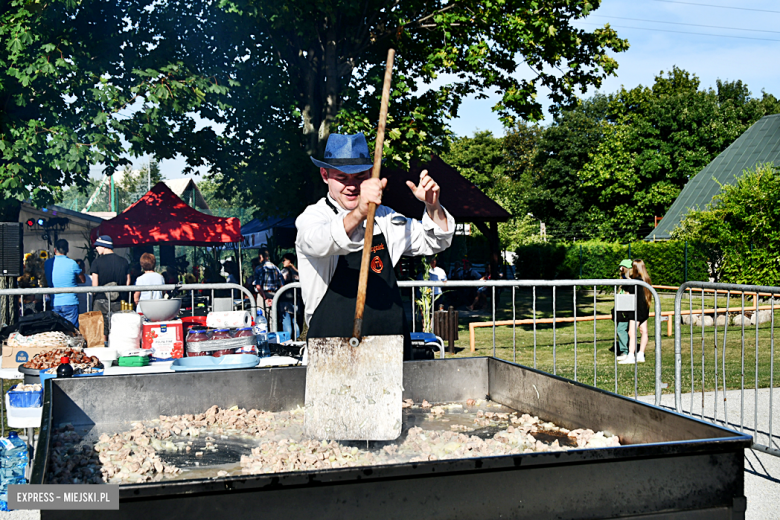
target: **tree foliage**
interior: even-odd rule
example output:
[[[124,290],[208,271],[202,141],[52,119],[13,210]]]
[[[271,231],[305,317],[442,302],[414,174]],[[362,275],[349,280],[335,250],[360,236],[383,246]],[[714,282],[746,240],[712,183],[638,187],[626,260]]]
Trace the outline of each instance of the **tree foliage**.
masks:
[[[538,141],[543,131],[538,125],[518,124],[513,132],[502,138],[497,138],[488,131],[476,132],[473,137],[453,138],[448,151],[441,157],[513,216],[508,222],[499,224],[499,236],[502,249],[513,250],[518,245],[539,240],[539,222],[528,214],[526,196],[529,190],[531,180],[527,172],[528,165],[536,152]]]
[[[674,231],[673,236],[680,240],[694,240],[707,244],[715,256],[710,262],[717,267],[715,278],[730,283],[780,286],[780,208],[777,203],[780,198],[780,171],[770,163],[746,170],[733,184],[724,185],[721,192],[715,196],[706,209],[690,211]]]
[[[573,22],[597,8],[600,2],[515,0],[496,2],[421,0],[399,2],[384,0],[342,0],[295,3],[260,0],[225,0],[230,14],[234,15],[238,34],[222,54],[233,79],[240,84],[222,99],[221,121],[225,124],[225,136],[211,158],[214,173],[224,174],[224,190],[231,191],[247,184],[258,187],[251,193],[254,203],[267,213],[285,213],[322,194],[316,172],[306,155],[322,155],[329,132],[365,132],[370,141],[374,137],[386,52],[391,46],[397,50],[384,154],[390,164],[401,165],[447,148],[447,119],[456,116],[461,100],[468,95],[501,94],[501,99],[494,108],[508,125],[518,118],[539,119],[543,111],[537,93],[549,88],[554,105],[566,105],[587,88],[600,85],[606,75],[613,74],[617,65],[610,53],[625,50],[628,46],[609,26],[589,32],[574,27]]]
[[[517,277],[523,279],[607,279],[617,278],[617,267],[620,261],[629,257],[643,260],[655,285],[679,285],[688,280],[708,281],[709,277],[708,266],[707,247],[699,243],[686,243],[682,241],[636,242],[630,245],[613,242],[594,241],[573,243],[553,242],[522,245],[516,249],[517,258],[515,262]],[[686,247],[688,261],[686,266]]]
[[[780,105],[772,95],[755,98],[741,81],[729,82],[717,81],[717,89],[701,89],[697,76],[675,67],[668,74],[660,73],[651,87],[624,88],[606,97],[596,97],[559,116],[545,132],[533,167],[535,179],[533,192],[529,195],[531,211],[547,223],[553,235],[570,239],[582,237],[627,240],[644,237],[652,229],[654,216],[663,216],[688,180],[702,169],[755,122],[765,115],[778,112]]]
[[[583,190],[578,180],[578,173],[590,161],[590,156],[604,137],[605,127],[603,123],[608,115],[609,97],[597,95],[583,101],[574,109],[565,111],[558,115],[550,126],[545,129],[539,140],[537,151],[526,170],[531,180],[531,188],[526,195],[529,211],[538,219],[546,224],[548,234],[554,237],[572,239],[598,236],[599,228],[585,219],[586,211],[596,202],[594,194]]]
[[[152,29],[138,22],[155,10],[153,0],[86,0],[79,2],[60,0],[37,1],[7,0],[0,8],[0,199],[4,207],[18,205],[19,200],[30,198],[38,205],[54,202],[62,186],[87,186],[90,164],[104,164],[106,173],[129,162],[124,153],[140,154],[150,150],[159,157],[173,157],[183,142],[178,138],[185,132],[192,143],[197,137],[187,114],[200,109],[207,95],[227,92],[225,87],[203,74],[205,67],[200,64],[184,63],[181,51],[181,38],[162,41],[163,27]],[[201,37],[198,25],[192,25],[191,31]],[[181,22],[194,19],[182,14]]]
[[[149,186],[153,186],[164,179],[157,162],[149,161],[138,170],[132,170],[130,166],[125,166],[122,172],[114,173],[116,204],[115,205],[117,213],[121,213],[133,204],[147,192]],[[70,186],[58,194],[57,201],[59,205],[77,211],[85,209],[87,203],[98,188],[102,184],[101,190],[88,210],[96,212],[112,212],[110,197],[110,180],[90,178],[85,186]]]

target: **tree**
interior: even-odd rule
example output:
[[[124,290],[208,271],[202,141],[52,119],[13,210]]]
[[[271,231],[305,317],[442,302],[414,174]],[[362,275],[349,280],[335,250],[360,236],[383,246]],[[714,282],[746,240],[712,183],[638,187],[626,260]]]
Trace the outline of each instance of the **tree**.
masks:
[[[526,197],[528,208],[535,218],[546,224],[548,234],[556,238],[572,239],[598,236],[598,224],[590,222],[583,217],[594,201],[594,194],[584,191],[578,180],[577,173],[589,162],[590,157],[604,137],[603,121],[607,118],[610,98],[603,95],[596,95],[580,102],[575,108],[563,111],[555,117],[552,124],[541,134],[535,154],[528,169],[530,177],[530,185]]]
[[[609,96],[593,98],[570,111],[565,111],[545,130],[532,168],[533,182],[528,197],[531,212],[546,223],[551,235],[560,238],[594,238],[629,241],[643,238],[652,230],[654,216],[664,215],[688,180],[702,169],[758,119],[778,109],[778,101],[766,93],[760,99],[751,97],[750,91],[741,81],[729,82],[717,81],[717,89],[701,90],[697,76],[675,67],[668,74],[660,73],[651,87],[624,88]]]
[[[118,213],[122,212],[147,193],[149,187],[165,179],[160,170],[158,162],[150,160],[138,170],[132,170],[130,166],[126,166],[122,172],[114,173],[116,202],[115,206]],[[86,204],[104,180],[90,179],[84,187],[76,186],[68,187],[58,194],[58,204],[70,209],[78,211],[85,209]],[[110,202],[110,188],[107,180],[89,209],[96,212],[109,212],[113,210]]]
[[[505,165],[503,139],[494,137],[491,131],[476,131],[472,137],[453,138],[448,151],[441,156],[444,161],[458,170],[461,175],[474,184],[482,191],[487,193],[497,179],[504,175]]]
[[[20,200],[30,198],[37,206],[53,202],[62,188],[70,185],[87,186],[90,164],[104,164],[106,173],[130,161],[122,156],[128,143],[132,155],[152,150],[159,156],[172,156],[177,146],[174,127],[189,130],[190,113],[199,108],[209,94],[225,93],[225,87],[194,71],[178,58],[174,43],[158,41],[159,32],[147,32],[136,23],[140,14],[155,10],[153,0],[101,0],[32,2],[28,0],[8,0],[0,8],[0,196],[0,220],[15,221]],[[134,113],[129,116],[123,112],[131,107]]]
[[[674,239],[699,242],[707,246],[711,252],[710,265],[714,267],[713,275],[716,280],[730,283],[775,286],[780,285],[780,208],[777,203],[780,198],[780,171],[771,164],[765,164],[744,171],[734,184],[724,185],[721,191],[704,210],[691,210],[672,233]]]
[[[224,198],[221,194],[222,190],[220,190],[221,176],[215,178],[201,180],[197,185],[210,209],[213,215],[224,217],[237,217],[244,224],[253,219],[257,209],[246,202],[249,198],[246,192],[236,193],[228,198]]]
[[[379,110],[379,94],[387,49],[397,49],[393,89],[384,154],[393,165],[405,165],[411,159],[446,150],[447,119],[456,115],[463,96],[499,92],[503,98],[494,108],[505,123],[512,124],[517,119],[539,119],[543,113],[536,93],[547,87],[556,106],[571,103],[576,93],[601,84],[602,78],[615,72],[617,62],[608,54],[625,50],[628,46],[609,26],[590,32],[575,28],[572,23],[597,8],[600,2],[510,0],[501,2],[418,0],[399,2],[384,0],[318,0],[294,4],[261,0],[233,0],[229,9],[241,34],[224,53],[233,80],[240,84],[221,99],[220,121],[225,123],[224,137],[208,159],[213,164],[212,173],[224,174],[223,190],[237,192],[243,185],[257,186],[251,193],[255,205],[267,213],[284,213],[320,196],[317,172],[310,164],[306,155],[322,155],[329,133],[364,131],[371,140]],[[430,88],[433,81],[446,74],[449,82],[437,88]],[[530,79],[518,79],[521,69],[530,71]]]
[[[489,197],[510,213],[512,217],[508,222],[499,224],[498,228],[500,245],[504,249],[514,250],[518,245],[536,240],[539,234],[539,223],[528,214],[526,195],[530,187],[531,178],[529,171],[531,159],[535,153],[541,130],[537,125],[518,124],[512,133],[502,138],[495,138],[490,131],[476,132],[473,137],[457,138],[452,140],[449,151],[442,156],[443,160],[455,168]]]

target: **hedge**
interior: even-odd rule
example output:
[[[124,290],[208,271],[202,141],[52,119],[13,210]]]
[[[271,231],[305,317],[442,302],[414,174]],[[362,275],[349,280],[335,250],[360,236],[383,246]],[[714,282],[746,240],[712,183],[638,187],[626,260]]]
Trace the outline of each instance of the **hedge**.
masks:
[[[550,243],[521,246],[516,250],[517,257],[515,263],[517,279],[609,279],[617,277],[617,266],[623,258],[643,259],[653,282],[657,285],[681,285],[685,280],[685,242],[672,241],[656,242],[640,242],[629,244],[624,244],[594,241],[570,244],[562,243]],[[708,264],[704,248],[692,243],[688,243],[687,280],[709,281]]]

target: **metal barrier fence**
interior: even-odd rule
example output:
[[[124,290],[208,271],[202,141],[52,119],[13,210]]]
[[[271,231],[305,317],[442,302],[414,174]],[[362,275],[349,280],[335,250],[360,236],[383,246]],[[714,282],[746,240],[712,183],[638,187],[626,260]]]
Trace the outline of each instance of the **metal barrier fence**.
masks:
[[[108,292],[129,293],[153,291],[190,292],[191,313],[194,317],[196,310],[196,301],[200,300],[203,296],[196,296],[195,292],[210,291],[210,298],[206,297],[206,303],[213,305],[215,298],[215,291],[230,291],[232,300],[236,290],[249,298],[241,298],[241,308],[250,307],[253,317],[256,313],[256,305],[254,297],[248,289],[237,284],[225,283],[218,283],[214,284],[174,284],[133,286],[86,286],[63,288],[32,288],[0,289],[0,297],[9,296],[31,296],[65,294],[87,294],[87,310],[91,310],[92,304],[89,296],[98,293],[102,294]],[[42,302],[44,312],[50,306],[45,297]],[[113,312],[110,305],[108,305],[108,319],[110,328],[110,317]],[[184,304],[187,298],[182,298]],[[210,305],[205,305],[207,310]]]
[[[574,355],[573,380],[579,380],[577,372],[579,349],[577,324],[586,321],[593,321],[593,385],[597,386],[598,363],[597,356],[598,351],[596,321],[606,318],[604,314],[597,314],[597,296],[600,287],[612,287],[614,299],[620,287],[631,286],[644,287],[652,293],[655,309],[654,316],[661,316],[661,304],[655,288],[639,280],[615,279],[595,279],[591,280],[569,280],[453,281],[398,281],[402,293],[409,290],[411,316],[416,318],[419,312],[416,291],[426,288],[439,287],[443,290],[471,288],[489,290],[492,303],[492,350],[495,357],[497,348],[496,329],[504,324],[512,326],[512,341],[513,361],[517,362],[517,341],[518,325],[531,325],[533,334],[533,350],[534,368],[537,368],[537,350],[540,346],[537,341],[538,326],[546,322],[552,324],[552,373],[557,374],[559,366],[557,356],[558,341],[557,328],[558,323],[573,323]],[[660,404],[662,391],[661,320],[656,318],[654,325],[655,361],[654,402]],[[512,290],[512,320],[500,322],[496,320],[497,291]],[[516,299],[518,290],[532,290],[532,318],[518,321]],[[286,292],[293,290],[297,301],[300,283],[293,283],[284,286],[277,292],[273,300],[269,326],[273,332],[277,324],[279,303]],[[549,289],[552,294],[552,320],[544,320],[538,316],[541,311],[537,309],[538,289]],[[577,292],[583,289],[593,289],[593,312],[587,316],[577,315]],[[570,319],[556,316],[559,300],[563,298],[561,288],[571,289],[571,300],[573,315]],[[614,380],[614,391],[618,393],[617,326],[615,322],[611,344],[616,348],[613,358]],[[634,398],[638,397],[638,365],[634,363]],[[412,332],[417,328],[416,319],[411,319]],[[435,305],[430,305],[431,318],[435,310]],[[634,305],[634,316],[636,319],[636,299]],[[299,310],[296,302],[294,312]],[[635,297],[641,291],[635,291]]]
[[[780,441],[773,431],[773,415],[780,415],[780,408],[775,411],[773,398],[774,372],[775,295],[780,295],[780,287],[774,287],[687,281],[678,289],[675,299],[675,410],[745,431],[753,430],[753,449],[780,456]],[[684,376],[690,379],[690,401],[687,406],[681,391],[688,386],[683,381]],[[752,425],[745,413],[746,397],[753,400]],[[684,325],[688,325],[690,341],[688,352],[683,352]],[[683,323],[683,297],[688,293],[688,324]],[[683,371],[683,353],[690,357],[690,374]],[[758,306],[761,296],[770,298],[769,305]],[[728,398],[738,393],[739,400],[738,417],[736,404]],[[705,310],[705,291],[711,301],[711,309]],[[754,297],[753,305],[745,306],[745,298]],[[746,391],[746,384],[750,385],[752,379],[752,397]],[[729,340],[729,332],[737,335],[737,341]],[[750,337],[750,327],[754,328],[752,342]],[[735,306],[732,300],[732,295],[739,301]],[[748,365],[752,360],[752,375]],[[701,328],[700,334],[693,327]],[[702,399],[694,399],[698,393]],[[734,333],[729,325],[737,329]],[[709,336],[706,329],[713,332]]]

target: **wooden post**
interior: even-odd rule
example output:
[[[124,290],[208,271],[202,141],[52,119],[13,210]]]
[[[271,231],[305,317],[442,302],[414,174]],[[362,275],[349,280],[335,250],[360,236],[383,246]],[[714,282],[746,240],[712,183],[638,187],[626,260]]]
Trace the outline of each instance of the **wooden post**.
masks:
[[[457,338],[458,326],[458,314],[455,310],[453,306],[449,306],[447,316],[448,345],[448,349],[450,354],[455,354],[455,339]]]

